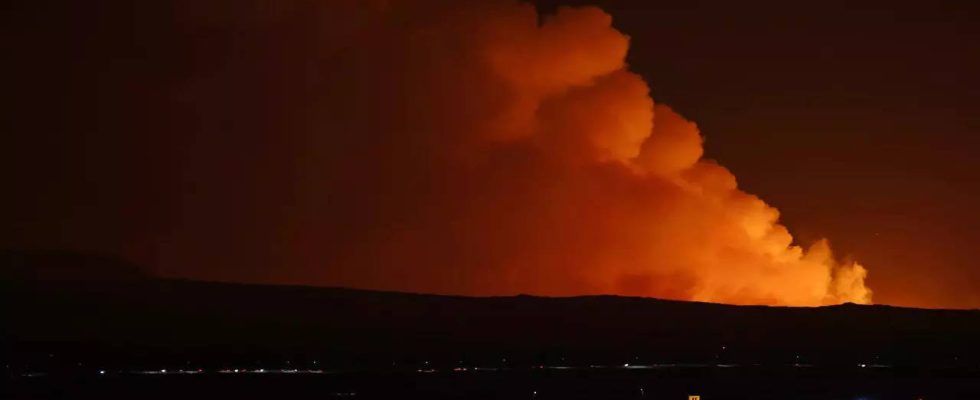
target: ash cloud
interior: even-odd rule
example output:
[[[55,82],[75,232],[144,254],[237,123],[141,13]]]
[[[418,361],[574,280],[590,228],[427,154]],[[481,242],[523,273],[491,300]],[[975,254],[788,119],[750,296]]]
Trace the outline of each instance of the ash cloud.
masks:
[[[608,293],[743,304],[813,305],[871,301],[862,265],[837,262],[825,240],[801,249],[778,221],[779,212],[754,195],[739,191],[734,175],[718,163],[702,158],[702,137],[695,123],[652,99],[648,84],[625,64],[630,38],[612,27],[612,18],[597,8],[559,8],[554,15],[539,15],[533,6],[513,1],[436,1],[180,2],[137,35],[136,49],[108,47],[108,55],[94,55],[97,67],[119,62],[114,52],[133,51],[142,55],[116,75],[103,74],[103,102],[89,107],[103,119],[112,118],[111,109],[146,117],[124,119],[100,130],[91,125],[95,143],[139,142],[146,156],[95,164],[102,168],[125,167],[135,172],[111,179],[132,189],[109,196],[108,204],[146,203],[132,225],[123,224],[94,239],[68,227],[65,240],[77,247],[103,247],[122,241],[119,251],[168,275],[214,279],[294,283],[475,295],[527,293],[550,295]],[[112,206],[91,212],[117,221]]]

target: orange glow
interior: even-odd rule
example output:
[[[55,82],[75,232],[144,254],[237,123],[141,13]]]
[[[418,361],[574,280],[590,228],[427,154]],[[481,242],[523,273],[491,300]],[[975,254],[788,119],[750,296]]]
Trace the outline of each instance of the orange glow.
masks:
[[[317,196],[316,181],[302,194],[308,203],[292,218],[292,263],[314,269],[322,284],[427,292],[484,295],[524,293],[555,295],[608,293],[740,304],[817,305],[847,302],[870,303],[871,292],[864,283],[867,272],[859,263],[838,263],[825,240],[805,248],[795,245],[777,210],[758,198],[738,189],[735,177],[723,166],[703,158],[702,137],[697,126],[665,105],[654,103],[646,82],[624,64],[629,38],[612,28],[610,16],[595,8],[563,8],[540,23],[531,5],[502,1],[478,5],[467,2],[438,2],[420,12],[410,4],[393,2],[377,10],[369,27],[399,22],[383,32],[406,39],[406,49],[387,51],[387,40],[367,41],[360,46],[364,64],[351,67],[362,80],[335,90],[336,103],[379,93],[370,114],[333,115],[324,131],[355,130],[354,141],[384,132],[393,138],[372,142],[359,155],[327,151],[330,161],[326,182],[358,182],[326,189],[329,194]],[[410,25],[416,18],[389,17],[425,12],[427,26]],[[400,65],[399,75],[392,79],[389,65]],[[368,31],[350,37],[373,37]]]

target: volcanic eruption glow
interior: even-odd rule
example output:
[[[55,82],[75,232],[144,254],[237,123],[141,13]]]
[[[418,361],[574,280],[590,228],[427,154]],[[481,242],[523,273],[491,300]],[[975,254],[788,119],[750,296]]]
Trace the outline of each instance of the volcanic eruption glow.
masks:
[[[735,177],[721,165],[702,158],[702,138],[696,125],[662,104],[655,104],[646,82],[625,64],[629,38],[612,27],[611,17],[597,8],[563,8],[540,21],[534,6],[512,2],[387,2],[345,10],[354,23],[340,26],[349,42],[322,51],[344,55],[344,61],[325,66],[328,73],[350,81],[334,82],[326,102],[336,106],[313,132],[316,146],[306,152],[307,168],[327,175],[318,183],[305,180],[302,206],[292,220],[294,264],[306,261],[320,279],[331,284],[444,293],[499,294],[522,292],[550,295],[612,293],[742,304],[816,305],[845,302],[868,303],[872,295],[864,283],[866,271],[859,263],[838,263],[824,240],[806,249],[793,245],[790,233],[778,222],[779,212],[756,197],[738,190]],[[353,101],[370,112],[345,105]]]
[[[553,15],[541,16],[532,5],[509,0],[477,2],[426,0],[357,2],[275,2],[251,10],[229,1],[236,13],[218,12],[199,2],[182,3],[178,15],[185,30],[211,34],[193,53],[206,68],[186,68],[168,127],[193,138],[182,168],[195,190],[181,200],[178,221],[155,251],[151,265],[264,265],[262,273],[209,272],[206,277],[305,283],[425,292],[478,295],[514,294],[567,295],[606,293],[741,304],[810,305],[872,301],[861,264],[837,262],[825,240],[802,249],[779,221],[779,211],[740,189],[732,172],[704,157],[699,127],[664,104],[655,103],[646,82],[625,64],[630,38],[613,28],[611,16],[596,8],[561,8]],[[220,101],[231,93],[240,93],[233,102]],[[193,266],[180,274],[195,275]]]

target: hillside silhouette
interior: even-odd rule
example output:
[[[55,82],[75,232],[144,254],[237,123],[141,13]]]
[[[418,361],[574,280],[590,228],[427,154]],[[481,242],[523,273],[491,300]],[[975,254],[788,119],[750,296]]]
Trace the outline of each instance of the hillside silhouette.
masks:
[[[336,288],[259,285],[155,279],[118,260],[64,255],[7,256],[5,262],[19,261],[17,268],[6,265],[3,283],[3,345],[10,360],[25,363],[57,352],[79,359],[98,359],[121,363],[174,361],[210,364],[239,359],[322,359],[338,365],[374,366],[395,363],[499,363],[505,357],[510,364],[693,363],[845,365],[970,366],[980,361],[980,310],[933,310],[847,304],[815,308],[739,306],[615,296],[539,297],[526,295],[483,298],[402,293]],[[58,265],[79,262],[86,268],[101,264],[99,278],[69,279],[74,273],[43,280],[28,272],[33,261],[60,271],[72,269]]]

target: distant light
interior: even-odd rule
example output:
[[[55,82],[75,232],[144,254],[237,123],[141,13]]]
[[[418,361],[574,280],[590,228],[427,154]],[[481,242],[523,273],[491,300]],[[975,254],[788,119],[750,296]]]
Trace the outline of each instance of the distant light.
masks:
[[[867,364],[862,363],[858,365],[862,368],[866,368],[867,366]]]
[[[624,367],[628,367],[631,365],[628,363],[626,363],[622,366]]]
[[[161,369],[160,372],[161,373],[165,374],[166,372],[167,374],[167,370],[165,369]]]
[[[99,373],[100,375],[104,375],[106,371],[104,370],[100,370]]]
[[[234,371],[233,369],[234,373],[239,373],[239,369],[234,369]]]

